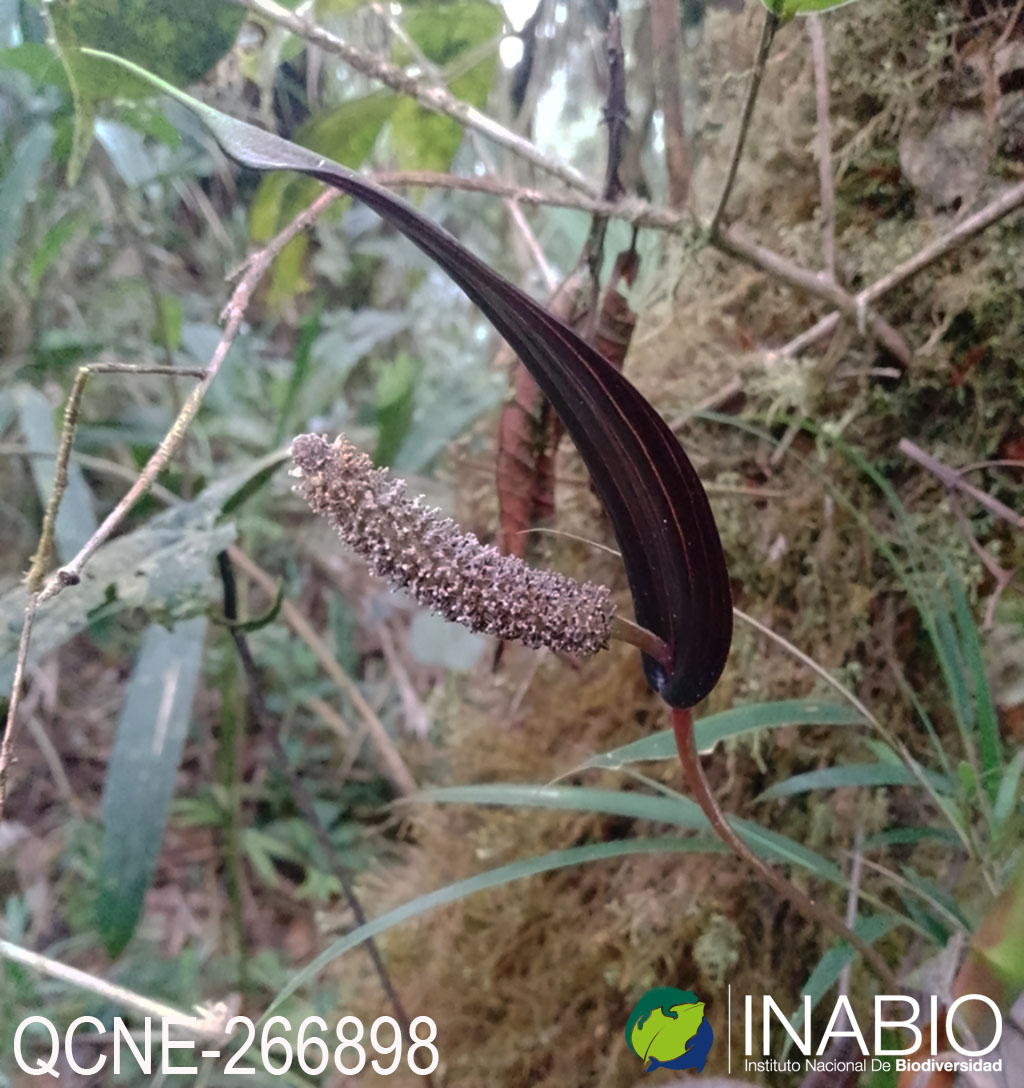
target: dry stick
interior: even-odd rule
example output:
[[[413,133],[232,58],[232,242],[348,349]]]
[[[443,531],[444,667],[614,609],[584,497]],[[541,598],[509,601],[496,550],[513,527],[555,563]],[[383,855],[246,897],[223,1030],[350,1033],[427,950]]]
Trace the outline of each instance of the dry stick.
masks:
[[[135,482],[70,563],[58,570],[42,588],[31,592],[25,612],[3,740],[0,744],[0,818],[3,813],[19,708],[23,693],[26,664],[35,614],[40,605],[80,581],[81,572],[93,554],[113,533],[138,500],[152,489],[158,476],[172,458],[197,414],[240,328],[251,294],[279,252],[341,194],[335,190],[327,190],[262,249],[251,258],[223,313],[227,320],[225,329],[201,380],[193,390],[175,421]],[[70,451],[71,435],[64,433],[59,447]]]
[[[681,48],[681,20],[679,0],[650,0],[651,35],[653,42],[658,96],[663,114],[665,151],[670,207],[681,208],[686,204],[689,194],[692,169],[689,146],[685,132],[679,72]]]
[[[389,171],[370,173],[367,177],[383,186],[393,188],[423,187],[480,193],[509,200],[519,205],[560,207],[621,220],[635,227],[643,227],[677,233],[696,231],[699,225],[691,214],[654,205],[634,195],[628,195],[615,202],[600,199],[599,195],[592,196],[567,190],[562,191],[540,190],[504,182],[492,177],[467,177],[430,171]]]
[[[627,133],[628,112],[625,77],[625,59],[622,42],[622,26],[616,3],[612,2],[609,13],[605,41],[608,69],[608,89],[604,117],[608,128],[608,141],[605,175],[601,196],[604,202],[613,203],[622,195],[623,189],[619,174]],[[592,217],[590,229],[581,254],[580,263],[587,262],[590,279],[590,304],[585,326],[581,331],[584,340],[592,344],[596,333],[600,315],[600,276],[609,217],[597,211]]]
[[[735,227],[720,228],[714,241],[719,249],[764,271],[785,283],[828,301],[859,321],[865,314],[857,298],[850,295],[829,276],[805,269],[784,257],[743,237]],[[900,332],[876,314],[866,314],[865,327],[884,348],[906,367],[912,361],[912,351]]]
[[[203,378],[207,375],[205,368],[179,368],[175,366],[98,362],[81,366],[78,370],[66,405],[60,441],[56,456],[55,479],[43,519],[39,542],[24,581],[31,594],[37,591],[52,560],[57,513],[68,484],[67,468],[85,389],[92,373],[109,373],[151,374]]]
[[[692,711],[672,708],[673,729],[685,781],[718,837],[806,918],[825,927],[858,952],[892,993],[898,992],[898,983],[895,975],[878,951],[856,934],[842,919],[800,890],[786,878],[757,857],[730,825],[715,798],[705,775],[695,741]]]
[[[831,153],[832,134],[831,130],[828,67],[828,62],[823,20],[819,14],[811,14],[806,21],[811,44],[816,94],[817,130],[817,151],[822,224],[822,247],[824,271],[831,280],[836,281],[835,242],[835,205]]]
[[[425,187],[474,192],[511,200],[519,204],[563,207],[609,218],[620,219],[635,227],[643,227],[681,234],[699,228],[693,215],[656,207],[629,195],[616,203],[578,196],[573,193],[557,193],[523,188],[488,178],[465,178],[447,174],[424,171],[379,172],[369,176],[378,183],[389,188]],[[820,274],[799,265],[765,247],[744,238],[736,228],[722,228],[710,241],[716,248],[757,268],[787,284],[837,306],[852,317],[862,318],[863,311],[857,299]],[[883,319],[873,314],[867,314],[866,328],[891,354],[906,366],[913,353],[900,333]]]
[[[230,1013],[227,1004],[221,1003],[211,1006],[196,1005],[191,1014],[101,978],[5,940],[0,940],[0,959],[20,964],[34,971],[94,994],[104,999],[132,1009],[144,1015],[179,1024],[191,1026],[197,1038],[213,1038],[222,1037]]]
[[[913,256],[874,282],[854,297],[858,316],[867,316],[870,304],[968,240],[1024,205],[1024,181],[1011,187],[985,207],[969,216],[948,232],[924,247]],[[794,356],[828,335],[836,328],[841,319],[841,313],[832,313],[770,355],[771,359],[780,359]]]
[[[413,99],[425,109],[448,116],[466,127],[478,132],[575,189],[593,198],[598,197],[598,191],[583,175],[570,165],[543,152],[528,140],[506,128],[471,105],[455,97],[447,89],[408,74],[400,68],[355,46],[271,0],[234,0],[241,6],[338,57],[359,73]]]
[[[1007,522],[1014,528],[1020,530],[1024,529],[1024,515],[1018,514],[999,500],[966,481],[957,470],[945,464],[923,450],[909,439],[902,438],[897,446],[900,452],[926,469],[939,479],[948,488],[958,491],[973,498],[996,516]]]
[[[231,625],[229,629],[245,675],[248,703],[256,726],[271,744],[278,765],[287,778],[294,800],[311,828],[322,856],[322,863],[336,875],[358,928],[366,925],[367,916],[347,870],[338,860],[324,825],[305,786],[290,764],[287,752],[277,730],[273,727],[263,698],[256,664],[245,636],[235,622],[238,618],[236,585],[231,560],[226,552],[221,552],[218,559],[223,585],[224,614]],[[365,943],[375,971],[405,1036],[409,1038],[410,1020],[381,955],[376,941],[371,937]],[[433,1081],[427,1074],[426,1083],[432,1087]]]
[[[356,48],[270,0],[234,0],[244,6],[340,58],[362,74],[416,99],[422,106],[455,119],[558,178],[593,202],[589,207],[578,201],[504,187],[500,194],[495,186],[462,181],[455,187],[490,192],[529,203],[559,204],[629,220],[635,225],[682,231],[686,222],[671,212],[634,199],[604,208],[597,189],[571,167],[547,155],[529,141],[507,129],[447,91],[424,83],[376,56]],[[982,230],[1024,202],[1024,182],[944,236],[855,297],[859,325],[868,320],[867,305],[975,233]],[[723,192],[709,230],[710,241],[717,245],[721,218],[733,186],[771,44],[779,24],[777,9],[767,12],[761,45],[751,78],[737,140]],[[770,357],[788,357],[821,339],[836,327],[841,315],[834,312]],[[423,185],[438,184],[438,175],[419,174]],[[900,350],[897,341],[890,336],[890,350]]]
[[[300,610],[288,600],[282,600],[279,614],[297,635],[305,642],[326,673],[338,687],[344,690],[362,718],[377,751],[383,770],[398,793],[405,796],[415,793],[418,789],[416,782],[381,722],[352,679],[340,664]],[[232,546],[227,549],[231,561],[259,586],[271,598],[275,597],[277,589],[274,579],[237,546]]]
[[[730,162],[725,184],[709,228],[710,237],[714,239],[718,233],[722,218],[736,179],[739,164],[749,130],[756,102],[772,43],[780,22],[779,11],[782,5],[780,0],[774,0],[773,10],[767,10],[758,53],[748,87],[736,142]]]
[[[191,393],[181,412],[136,481],[72,561],[59,570],[41,592],[40,604],[78,581],[82,570],[95,551],[109,538],[131,508],[149,489],[153,482],[175,454],[187,430],[194,420],[239,331],[251,294],[277,255],[291,240],[309,226],[340,194],[333,190],[326,190],[260,251],[247,261],[245,271],[221,315],[227,319],[224,331],[201,381]]]

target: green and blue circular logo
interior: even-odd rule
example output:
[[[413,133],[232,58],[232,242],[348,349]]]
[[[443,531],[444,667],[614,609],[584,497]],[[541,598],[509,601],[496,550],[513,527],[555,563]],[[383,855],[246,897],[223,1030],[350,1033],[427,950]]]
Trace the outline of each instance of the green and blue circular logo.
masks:
[[[715,1036],[705,1014],[705,1004],[691,992],[669,987],[658,987],[647,992],[637,1003],[626,1024],[625,1035],[628,1046],[644,1063],[645,1073],[661,1067],[677,1070],[692,1069],[699,1074],[703,1070]]]

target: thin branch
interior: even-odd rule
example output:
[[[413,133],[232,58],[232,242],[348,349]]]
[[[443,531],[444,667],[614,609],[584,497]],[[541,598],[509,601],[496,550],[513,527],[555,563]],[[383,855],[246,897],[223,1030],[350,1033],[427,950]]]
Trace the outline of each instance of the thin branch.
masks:
[[[933,474],[948,488],[960,492],[973,498],[997,517],[1005,521],[1018,531],[1024,529],[1024,515],[1019,514],[1000,501],[965,480],[960,472],[945,464],[923,450],[909,439],[903,438],[898,445],[899,451]]]
[[[561,207],[622,220],[633,226],[682,233],[696,229],[697,225],[692,215],[660,207],[633,196],[626,196],[614,203],[592,196],[567,191],[559,192],[527,188],[488,177],[467,178],[455,175],[428,171],[393,171],[368,174],[370,180],[388,188],[437,188],[486,194],[526,205]]]
[[[608,88],[604,116],[608,129],[608,140],[604,183],[601,195],[604,203],[613,203],[622,196],[623,190],[619,174],[627,133],[628,109],[626,96],[625,59],[622,42],[622,27],[617,4],[613,3],[609,12],[605,36],[605,43],[608,68]],[[600,316],[600,278],[609,216],[595,211],[579,262],[587,264],[590,277],[590,301],[589,310],[581,334],[588,343],[593,343]]]
[[[8,786],[9,769],[13,761],[14,745],[18,720],[18,711],[23,692],[27,658],[34,621],[38,606],[38,594],[32,594],[27,601],[16,661],[11,694],[3,738],[0,744],[0,820],[3,816]]]
[[[856,297],[850,295],[828,275],[807,270],[784,257],[743,237],[736,228],[728,227],[719,230],[714,241],[719,249],[768,273],[791,286],[801,289],[814,296],[828,301],[858,321],[864,317],[866,330],[892,355],[906,367],[912,362],[913,353],[900,332],[879,316],[872,314],[865,314]]]
[[[858,822],[855,837],[851,865],[845,922],[847,926],[853,929],[857,921],[859,897],[862,879],[863,867],[863,845],[864,837],[862,825]],[[847,963],[841,971],[838,986],[838,993],[842,995],[849,995],[850,986],[851,964]]]
[[[606,49],[609,85],[605,110],[605,122],[608,128],[608,147],[605,178],[601,193],[605,202],[616,202],[625,192],[619,173],[629,132],[625,74],[625,56],[622,41],[622,27],[617,5],[613,3],[609,13],[606,34]]]
[[[307,19],[271,0],[234,0],[241,6],[336,56],[361,74],[415,100],[422,108],[450,117],[466,127],[478,132],[549,174],[558,178],[572,188],[593,198],[599,195],[598,191],[576,168],[542,151],[527,139],[515,133],[434,83],[408,74],[400,68],[381,58],[356,47]]]
[[[227,324],[201,381],[191,393],[181,412],[136,481],[74,558],[57,572],[40,593],[40,604],[79,581],[82,570],[95,551],[109,538],[138,500],[143,497],[177,451],[184,436],[194,420],[238,333],[252,293],[276,257],[290,241],[309,226],[341,194],[333,190],[326,190],[260,251],[248,260],[244,273],[222,313]]]
[[[197,1037],[222,1037],[229,1013],[227,1005],[221,1003],[211,1006],[194,1006],[194,1012],[190,1014],[121,986],[5,940],[0,940],[0,959],[20,964],[34,971],[94,994],[104,999],[135,1010],[140,1014],[192,1027]]]
[[[380,185],[393,188],[423,187],[475,192],[512,200],[520,204],[558,206],[625,221],[636,227],[644,227],[680,233],[698,229],[692,215],[658,207],[632,197],[626,197],[615,203],[582,197],[572,193],[556,193],[519,187],[490,178],[466,178],[448,174],[418,171],[376,173],[370,176]],[[792,286],[839,307],[853,317],[860,317],[862,312],[857,299],[820,274],[800,266],[769,249],[744,238],[736,228],[723,228],[710,241],[717,249],[752,265]],[[906,366],[913,354],[898,330],[876,315],[867,314],[866,327],[885,349]]]
[[[170,366],[105,362],[96,362],[81,366],[77,372],[65,409],[60,441],[56,459],[54,483],[43,519],[39,542],[25,578],[26,585],[30,593],[36,593],[53,558],[57,514],[68,484],[67,469],[84,393],[91,375],[106,373],[154,374],[184,377],[205,378],[206,368],[181,368]]]
[[[855,299],[858,314],[867,317],[869,305],[985,229],[1024,206],[1024,181],[1009,188],[999,197],[960,223],[860,292]],[[828,315],[786,345],[772,353],[772,358],[778,359],[792,357],[831,333],[841,321],[840,312]]]
[[[713,239],[717,234],[730,196],[735,183],[739,164],[742,155],[772,43],[780,22],[778,11],[782,7],[781,0],[775,0],[774,6],[776,10],[767,10],[761,40],[745,98],[736,142],[734,147],[722,193],[711,221],[709,231]]]
[[[835,205],[831,150],[832,140],[827,50],[822,17],[815,13],[808,17],[807,26],[811,44],[816,95],[817,129],[817,152],[821,208],[823,265],[825,272],[831,280],[836,281],[835,244]]]
[[[237,335],[252,293],[280,251],[341,194],[334,190],[327,190],[247,262],[246,269],[223,312],[227,323],[209,365],[159,446],[131,487],[70,563],[59,569],[42,588],[31,593],[26,607],[0,755],[0,818],[3,813],[20,703],[23,696],[26,665],[34,617],[39,606],[80,581],[82,570],[96,551],[114,532],[136,503],[153,488],[159,475],[174,455],[195,418]],[[75,383],[79,391],[78,401],[73,404],[74,390],[65,415],[75,418],[86,378],[79,375]],[[59,444],[66,461],[73,436],[73,428],[66,427]],[[115,369],[119,364],[105,364]]]
[[[658,96],[663,114],[665,151],[670,207],[681,208],[686,204],[689,194],[692,166],[689,146],[685,131],[679,68],[681,49],[681,18],[679,0],[650,0],[651,37],[654,56]]]

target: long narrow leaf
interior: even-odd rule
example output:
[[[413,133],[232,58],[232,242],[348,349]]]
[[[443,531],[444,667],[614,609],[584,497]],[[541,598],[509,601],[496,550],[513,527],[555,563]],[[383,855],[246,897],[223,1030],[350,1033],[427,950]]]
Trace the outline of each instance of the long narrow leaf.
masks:
[[[646,655],[643,662],[649,682],[671,706],[693,706],[710,692],[724,668],[732,638],[731,592],[723,551],[708,499],[697,475],[672,431],[635,387],[602,356],[559,319],[483,263],[452,236],[425,218],[411,205],[342,166],[268,132],[226,116],[122,58],[87,50],[125,67],[183,103],[202,119],[227,155],[254,169],[290,169],[320,180],[361,200],[433,258],[489,318],[536,380],[579,449],[615,530],[632,593],[637,622],[664,640],[672,655],[669,669]]]
[[[293,976],[277,994],[263,1016],[263,1021],[294,993],[347,951],[369,939],[421,914],[485,890],[543,873],[593,862],[646,853],[718,853],[725,849],[717,839],[695,838],[649,838],[585,845],[517,861],[456,882],[411,900],[358,927],[332,943],[311,962]]]
[[[952,565],[946,560],[945,565],[953,599],[956,619],[965,664],[971,678],[974,698],[974,722],[976,727],[983,785],[991,801],[995,801],[1002,764],[1002,754],[997,719],[983,662],[977,630],[962,582]]]
[[[593,812],[648,820],[690,830],[705,830],[708,826],[707,818],[697,803],[681,795],[655,796],[644,793],[581,787],[486,784],[482,785],[440,788],[423,792],[415,799],[431,802],[542,808],[555,810]],[[768,861],[795,865],[831,882],[843,884],[844,880],[838,868],[825,858],[783,835],[768,830],[751,821],[729,818],[730,824],[758,856]]]
[[[103,808],[105,831],[98,876],[99,890],[96,905],[96,924],[108,953],[115,956],[127,945],[141,913],[144,897],[153,876],[173,792],[200,667],[206,619],[199,616],[176,625],[171,632],[155,624],[146,631],[129,683],[104,787]]]
[[[734,708],[697,720],[694,727],[697,748],[703,755],[713,751],[719,742],[745,733],[796,725],[852,726],[866,724],[861,714],[848,705],[796,699],[746,705]],[[617,768],[629,763],[677,758],[675,737],[672,730],[664,730],[608,752],[591,757],[580,768]]]
[[[865,764],[848,764],[800,774],[775,784],[760,794],[758,800],[765,801],[820,789],[833,789],[855,787],[907,786],[921,787],[920,779],[908,768],[901,763],[880,762]],[[937,792],[949,793],[952,788],[948,780],[932,772],[921,771]]]
[[[854,959],[854,951],[848,943],[840,943],[828,948],[802,987],[801,992],[811,998],[810,1007],[812,1011],[824,996],[838,981],[844,969]],[[874,916],[858,919],[853,929],[866,943],[873,944],[888,934],[899,924],[895,918]],[[804,1006],[800,1005],[789,1019],[794,1031],[799,1035],[804,1019]],[[792,1045],[792,1038],[788,1034],[782,1057],[786,1057]]]

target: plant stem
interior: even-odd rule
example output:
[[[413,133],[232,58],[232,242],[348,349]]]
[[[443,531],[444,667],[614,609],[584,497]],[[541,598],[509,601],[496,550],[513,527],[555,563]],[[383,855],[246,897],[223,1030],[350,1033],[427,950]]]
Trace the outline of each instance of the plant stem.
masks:
[[[731,158],[725,183],[709,228],[709,235],[713,240],[717,236],[725,210],[735,182],[740,161],[750,127],[754,109],[773,40],[780,23],[780,18],[777,10],[767,10],[761,40],[744,103],[736,142]],[[776,3],[776,9],[781,9],[781,3]]]
[[[670,660],[669,648],[663,640],[652,632],[628,619],[616,615],[612,617],[610,637],[614,640],[628,643],[638,648],[644,653],[658,661]]]
[[[685,781],[718,837],[806,918],[827,928],[859,952],[892,993],[899,992],[896,977],[878,951],[861,938],[835,914],[798,889],[785,877],[767,865],[755,855],[732,828],[714,797],[704,772],[695,743],[692,712],[688,709],[672,708],[672,723]]]

